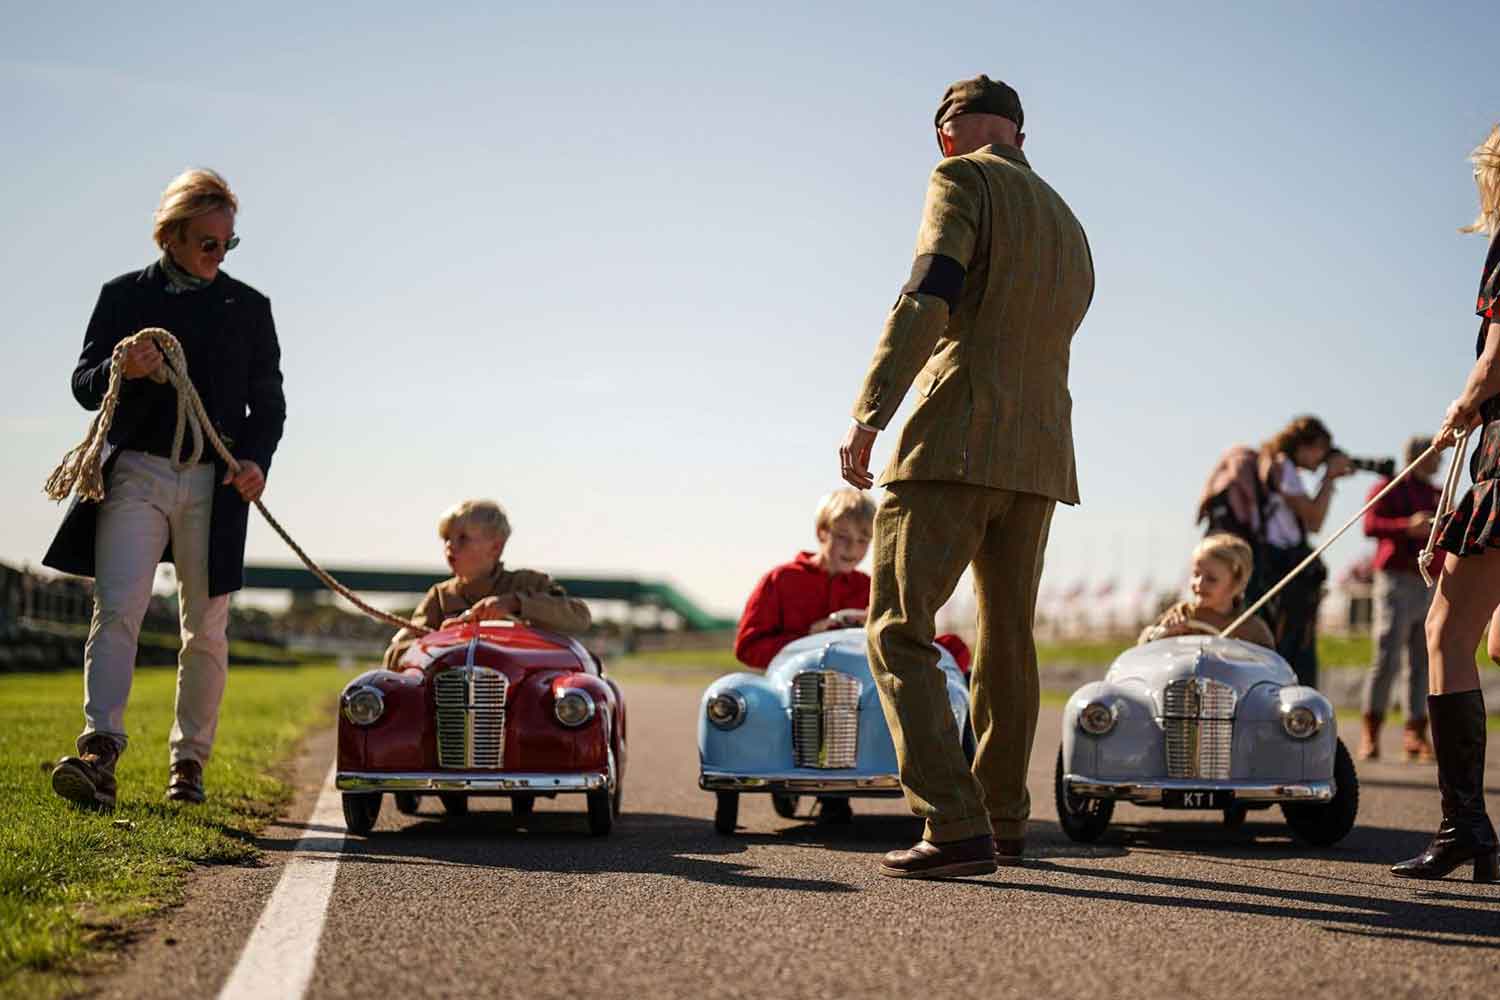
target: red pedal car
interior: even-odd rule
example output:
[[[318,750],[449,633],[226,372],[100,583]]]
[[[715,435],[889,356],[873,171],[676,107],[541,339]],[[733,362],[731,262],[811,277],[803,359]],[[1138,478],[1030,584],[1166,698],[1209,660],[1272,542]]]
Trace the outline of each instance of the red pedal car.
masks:
[[[395,669],[364,672],[345,686],[340,702],[337,786],[343,793],[343,812],[350,833],[366,834],[375,826],[385,792],[393,793],[398,811],[416,813],[422,794],[436,794],[450,816],[467,813],[469,796],[509,796],[514,816],[529,816],[537,797],[579,793],[586,798],[589,833],[607,835],[619,811],[626,760],[625,707],[621,691],[584,647],[569,637],[509,621],[487,621],[457,626],[424,636],[407,651]]]

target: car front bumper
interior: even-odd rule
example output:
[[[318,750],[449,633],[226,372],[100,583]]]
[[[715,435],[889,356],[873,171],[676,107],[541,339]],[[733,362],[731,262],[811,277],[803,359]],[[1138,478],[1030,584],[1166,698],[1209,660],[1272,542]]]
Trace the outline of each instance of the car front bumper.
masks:
[[[802,772],[793,773],[749,775],[704,770],[700,775],[700,788],[712,791],[730,791],[754,793],[801,794],[841,794],[880,797],[898,796],[903,793],[897,775],[848,775],[835,773],[812,775]]]
[[[481,793],[536,793],[540,794],[583,793],[604,790],[610,787],[610,774],[606,771],[567,773],[523,773],[448,771],[406,772],[340,772],[336,776],[336,787],[342,791],[357,792],[458,792]]]
[[[1065,788],[1069,794],[1082,797],[1126,801],[1143,805],[1162,804],[1164,790],[1233,792],[1235,802],[1268,803],[1291,802],[1324,803],[1332,801],[1336,790],[1333,781],[1313,781],[1278,783],[1223,781],[1190,779],[1105,780],[1067,773],[1063,779]]]

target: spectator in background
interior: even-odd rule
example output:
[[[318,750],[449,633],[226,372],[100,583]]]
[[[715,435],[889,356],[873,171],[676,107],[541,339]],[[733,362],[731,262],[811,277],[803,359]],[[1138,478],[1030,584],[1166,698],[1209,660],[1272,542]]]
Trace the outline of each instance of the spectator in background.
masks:
[[[1373,590],[1374,648],[1373,662],[1365,681],[1363,697],[1363,732],[1358,757],[1363,760],[1379,758],[1378,740],[1387,707],[1391,684],[1398,672],[1404,651],[1407,668],[1406,710],[1403,750],[1407,760],[1430,763],[1435,759],[1427,735],[1427,656],[1425,623],[1432,596],[1420,575],[1418,561],[1439,502],[1439,491],[1430,481],[1441,464],[1441,453],[1433,452],[1403,481],[1364,515],[1364,534],[1377,540]],[[1414,461],[1431,445],[1431,438],[1417,436],[1407,442],[1403,466]],[[1371,488],[1371,499],[1391,482],[1384,476]]]
[[[1260,481],[1265,491],[1261,544],[1256,554],[1258,571],[1245,600],[1252,603],[1312,553],[1307,536],[1321,529],[1329,508],[1337,480],[1353,471],[1348,457],[1332,449],[1332,434],[1316,416],[1299,416],[1261,446],[1259,458]],[[1278,652],[1288,662],[1302,684],[1317,687],[1316,620],[1327,572],[1320,560],[1295,577],[1266,609]],[[1324,467],[1324,476],[1316,494],[1308,496],[1299,473]]]

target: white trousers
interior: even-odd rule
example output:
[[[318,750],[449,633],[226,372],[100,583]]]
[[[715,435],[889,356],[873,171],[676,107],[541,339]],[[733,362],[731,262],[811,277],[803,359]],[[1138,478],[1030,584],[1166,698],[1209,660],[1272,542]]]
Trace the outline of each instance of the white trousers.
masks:
[[[149,604],[156,568],[169,539],[173,550],[178,588],[181,637],[174,722],[169,739],[170,761],[193,760],[205,764],[210,756],[227,675],[229,594],[210,598],[208,567],[211,510],[215,483],[214,466],[200,463],[177,472],[168,459],[130,450],[122,451],[113,467],[99,511],[96,531],[94,613],[84,655],[84,736],[97,732],[112,736],[123,750],[126,740],[124,716],[132,682],[141,625]]]

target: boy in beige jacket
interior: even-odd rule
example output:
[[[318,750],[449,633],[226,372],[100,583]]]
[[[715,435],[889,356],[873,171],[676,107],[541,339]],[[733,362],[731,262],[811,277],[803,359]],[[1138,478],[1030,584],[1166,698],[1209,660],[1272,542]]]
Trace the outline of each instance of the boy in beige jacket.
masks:
[[[542,628],[565,633],[582,633],[591,625],[591,614],[585,602],[567,595],[563,587],[541,571],[506,568],[500,559],[512,531],[506,514],[499,504],[488,500],[468,500],[455,505],[441,516],[437,530],[444,543],[445,559],[454,576],[428,589],[412,617],[432,630],[468,619],[511,617]],[[383,659],[388,669],[393,667],[420,633],[404,628],[393,636]]]

